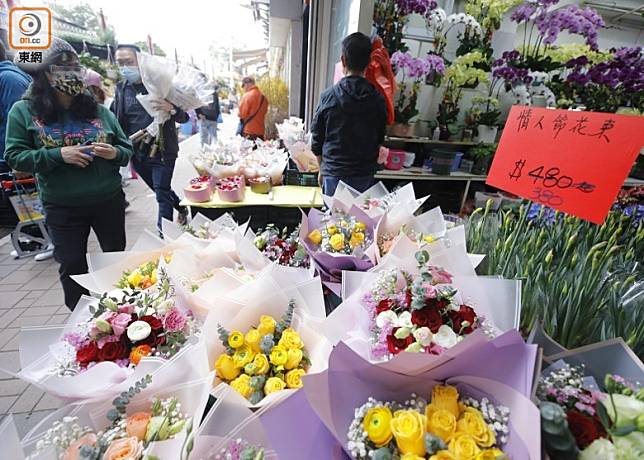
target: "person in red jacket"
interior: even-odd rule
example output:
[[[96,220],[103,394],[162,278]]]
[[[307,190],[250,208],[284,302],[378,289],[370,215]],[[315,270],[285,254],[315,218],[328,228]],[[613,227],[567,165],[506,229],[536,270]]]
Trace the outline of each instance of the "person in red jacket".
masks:
[[[244,94],[240,102],[238,115],[240,119],[240,122],[237,133],[249,139],[264,139],[265,131],[265,118],[268,108],[268,101],[256,85],[253,77],[248,76],[243,78],[242,83],[242,87]]]

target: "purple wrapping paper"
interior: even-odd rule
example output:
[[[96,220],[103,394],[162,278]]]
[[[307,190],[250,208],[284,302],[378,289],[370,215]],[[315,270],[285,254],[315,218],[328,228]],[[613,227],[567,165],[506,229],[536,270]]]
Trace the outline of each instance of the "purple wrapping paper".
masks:
[[[412,392],[429,399],[434,385],[444,380],[475,398],[486,395],[494,402],[511,408],[510,439],[504,449],[513,460],[536,460],[540,458],[540,433],[537,428],[540,422],[538,410],[529,398],[537,350],[535,345],[526,345],[516,331],[511,331],[484,345],[458,355],[445,363],[424,372],[414,374],[414,369],[408,369],[408,374],[392,371],[365,361],[341,341],[330,355],[328,370],[322,373],[305,376],[303,389],[261,417],[280,459],[323,458],[337,458],[337,446],[346,446],[346,433],[354,415],[354,409],[363,404],[369,396],[382,400],[406,400]]]
[[[300,241],[315,264],[320,274],[321,278],[325,281],[340,282],[343,270],[357,271],[366,271],[373,267],[373,261],[367,258],[362,258],[354,256],[330,254],[319,250],[318,247],[310,242],[307,237],[310,231],[321,228],[321,223],[324,213],[316,209],[310,209],[308,216],[303,212],[302,215],[302,222],[300,230]],[[356,206],[352,206],[349,210],[349,214],[354,216],[359,220],[365,223],[367,236],[373,241],[375,233],[376,222]]]

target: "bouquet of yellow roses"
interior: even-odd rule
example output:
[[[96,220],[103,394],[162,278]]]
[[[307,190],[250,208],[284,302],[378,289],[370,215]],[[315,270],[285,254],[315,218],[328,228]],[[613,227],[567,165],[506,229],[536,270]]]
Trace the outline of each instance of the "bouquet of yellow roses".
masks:
[[[376,458],[387,458],[444,460],[457,459],[495,460],[507,457],[501,448],[507,441],[509,414],[508,407],[494,405],[486,398],[466,398],[460,395],[456,387],[449,385],[437,385],[432,388],[431,402],[413,393],[405,402],[391,401],[381,401],[371,398],[356,410],[348,432],[348,447],[353,457],[357,460]]]
[[[216,309],[212,310],[206,319],[202,329],[206,340],[211,369],[217,371],[212,394],[217,398],[232,387],[245,397],[240,399],[246,407],[257,408],[267,406],[293,392],[300,387],[303,374],[319,372],[326,368],[331,345],[318,331],[325,314],[324,300],[320,278],[300,280],[283,270],[293,268],[274,265],[272,270],[262,272],[255,280],[221,296]]]
[[[299,334],[291,326],[295,305],[295,301],[290,301],[287,310],[279,321],[268,315],[262,315],[257,325],[244,333],[238,330],[228,331],[220,325],[218,329],[220,339],[227,350],[216,359],[215,368],[218,376],[253,404],[257,404],[267,395],[286,388],[297,389],[302,387],[301,379],[306,372],[310,364],[304,344]]]

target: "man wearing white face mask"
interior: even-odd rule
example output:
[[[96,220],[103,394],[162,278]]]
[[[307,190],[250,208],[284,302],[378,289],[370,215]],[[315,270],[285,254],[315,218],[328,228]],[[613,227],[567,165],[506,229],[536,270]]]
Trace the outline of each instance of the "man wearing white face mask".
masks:
[[[189,118],[187,113],[165,100],[158,101],[155,109],[165,111],[171,115],[169,120],[164,123],[162,130],[163,145],[154,156],[150,156],[151,145],[136,147],[131,161],[137,173],[155,193],[159,209],[157,225],[161,233],[161,218],[173,221],[173,209],[179,212],[178,223],[185,223],[186,217],[186,210],[180,206],[180,200],[171,188],[171,182],[175,163],[179,149],[176,123],[185,123]],[[123,80],[117,86],[113,103],[110,108],[116,115],[117,119],[128,136],[148,127],[154,119],[143,107],[135,97],[139,94],[147,94],[147,90],[142,82],[136,53],[141,50],[134,45],[118,45],[115,56]]]

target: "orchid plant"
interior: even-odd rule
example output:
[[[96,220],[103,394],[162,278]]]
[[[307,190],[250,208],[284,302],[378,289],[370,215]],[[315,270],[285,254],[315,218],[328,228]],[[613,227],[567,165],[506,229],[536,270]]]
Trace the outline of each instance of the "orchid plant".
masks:
[[[448,16],[444,10],[440,8],[430,9],[425,13],[426,27],[433,38],[433,48],[432,53],[443,58],[447,42],[447,35],[457,26],[463,26],[468,31],[468,35],[479,37],[483,36],[481,27],[474,17],[465,13],[452,14]]]
[[[445,70],[446,84],[446,89],[442,101],[439,105],[438,120],[439,126],[446,126],[455,122],[459,112],[458,104],[462,96],[462,92],[464,87],[479,83],[488,81],[488,73],[481,69],[475,66],[485,61],[485,58],[480,51],[474,51],[462,56],[457,57],[451,65]]]
[[[421,83],[427,75],[432,74],[444,75],[445,69],[445,65],[443,59],[439,56],[430,54],[425,57],[417,58],[413,57],[410,53],[397,51],[392,57],[391,61],[394,68],[398,74],[402,76],[402,80],[399,85],[399,93],[395,108],[395,118],[398,123],[407,123],[419,113],[416,107],[418,91]]]
[[[391,56],[398,51],[404,52],[408,49],[403,40],[403,29],[408,22],[408,16],[414,13],[424,15],[438,7],[436,0],[376,0],[374,7],[374,25],[378,34],[382,39],[385,47]]]
[[[524,30],[523,43],[521,49],[522,64],[526,67],[533,70],[546,71],[552,70],[559,65],[552,63],[545,54],[550,47],[554,44],[560,33],[564,31],[574,35],[579,35],[585,38],[585,43],[593,50],[597,50],[598,30],[605,25],[603,19],[594,9],[588,8],[582,9],[575,5],[569,5],[563,8],[551,9],[561,0],[524,0],[523,4],[514,10],[511,16],[511,20],[519,24],[524,24]]]

